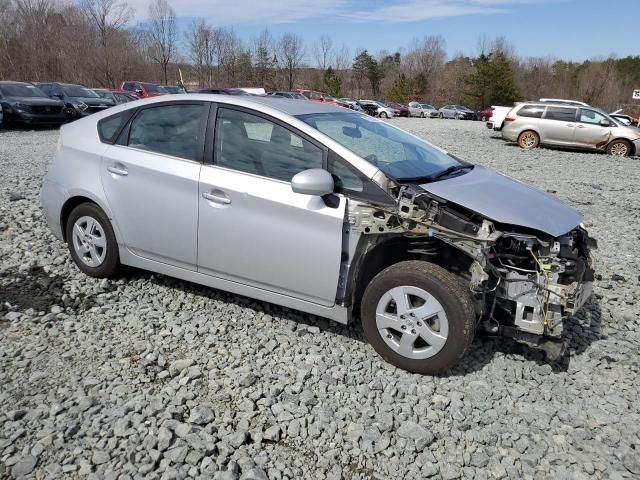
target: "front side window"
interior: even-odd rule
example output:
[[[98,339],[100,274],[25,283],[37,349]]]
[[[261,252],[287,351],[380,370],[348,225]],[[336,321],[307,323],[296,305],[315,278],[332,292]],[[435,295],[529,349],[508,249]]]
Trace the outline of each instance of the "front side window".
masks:
[[[178,104],[176,105],[163,105],[142,110],[132,121],[129,134],[128,146],[139,149],[191,160],[198,160],[200,156],[199,151],[202,138],[203,115],[205,111],[205,104]]]
[[[144,83],[143,85],[147,92],[154,93],[165,93],[159,86],[152,84],[148,83]]]
[[[604,120],[607,120],[606,116],[600,113],[593,110],[585,109],[580,110],[579,122],[584,123],[598,125]]]
[[[378,168],[387,175],[394,179],[410,181],[439,174],[450,167],[461,167],[465,165],[443,151],[417,138],[391,126],[386,123],[358,113],[345,111],[301,115],[297,117]]]
[[[549,106],[546,111],[545,117],[546,119],[571,122],[576,122],[576,108],[561,107]]]
[[[215,151],[214,163],[218,166],[288,182],[296,173],[313,168],[323,168],[323,150],[310,142],[287,129],[265,118],[245,112],[219,107],[216,120]]]

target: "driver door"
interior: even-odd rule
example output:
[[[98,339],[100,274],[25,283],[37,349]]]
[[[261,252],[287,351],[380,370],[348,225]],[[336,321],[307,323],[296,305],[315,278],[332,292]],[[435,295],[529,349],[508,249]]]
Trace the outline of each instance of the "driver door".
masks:
[[[295,174],[311,168],[322,168],[325,163],[326,148],[291,130],[288,126],[253,111],[219,106],[216,116],[213,162],[203,166],[199,182],[198,272],[331,307],[335,302],[342,251],[342,232],[347,200],[340,196],[338,205],[327,206],[321,197],[292,192],[290,181]]]

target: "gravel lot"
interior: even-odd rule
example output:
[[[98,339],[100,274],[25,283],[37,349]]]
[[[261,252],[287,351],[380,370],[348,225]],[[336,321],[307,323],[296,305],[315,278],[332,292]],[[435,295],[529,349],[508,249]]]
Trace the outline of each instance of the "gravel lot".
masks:
[[[401,119],[392,121],[465,159],[483,164],[552,192],[586,214],[592,235],[599,239],[598,272],[602,277],[590,304],[567,324],[571,345],[570,359],[553,366],[544,361],[542,355],[505,339],[477,337],[472,351],[452,374],[434,378],[407,374],[383,362],[367,344],[358,325],[344,327],[304,314],[145,272],[130,271],[117,281],[97,280],[81,275],[65,249],[46,229],[38,202],[39,185],[57,141],[57,131],[0,131],[0,302],[9,301],[13,307],[0,306],[0,477],[123,479],[143,478],[288,479],[337,479],[502,478],[525,479],[640,478],[640,315],[640,160],[541,149],[527,152],[496,139],[481,123],[422,119]]]

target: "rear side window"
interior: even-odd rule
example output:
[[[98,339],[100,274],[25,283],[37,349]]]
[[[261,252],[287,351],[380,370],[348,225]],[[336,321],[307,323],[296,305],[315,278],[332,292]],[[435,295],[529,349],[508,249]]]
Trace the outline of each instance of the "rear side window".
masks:
[[[524,105],[517,113],[517,115],[523,117],[537,118],[541,118],[545,110],[546,106],[534,105]]]
[[[113,144],[122,128],[127,122],[133,113],[134,110],[127,110],[100,120],[97,127],[100,140],[104,143]]]
[[[205,104],[178,104],[176,105],[166,105],[143,109],[132,121],[129,134],[128,146],[139,149],[191,160],[200,160],[200,146],[202,141]]]
[[[574,108],[561,107],[549,106],[547,108],[545,117],[546,119],[571,122],[576,122],[576,109]]]

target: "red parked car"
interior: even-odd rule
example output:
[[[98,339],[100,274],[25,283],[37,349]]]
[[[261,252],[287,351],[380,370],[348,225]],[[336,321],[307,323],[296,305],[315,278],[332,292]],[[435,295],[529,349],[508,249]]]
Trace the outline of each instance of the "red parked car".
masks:
[[[488,107],[478,113],[481,120],[482,121],[489,121],[492,117],[494,108],[492,107]]]
[[[396,112],[396,116],[403,117],[409,117],[410,115],[410,111],[408,107],[408,106],[396,103],[387,103],[386,105],[391,108]]]
[[[139,98],[145,98],[158,96],[167,94],[167,92],[162,90],[162,88],[155,84],[146,82],[132,81],[126,81],[121,84],[120,89],[126,91],[135,95]]]

